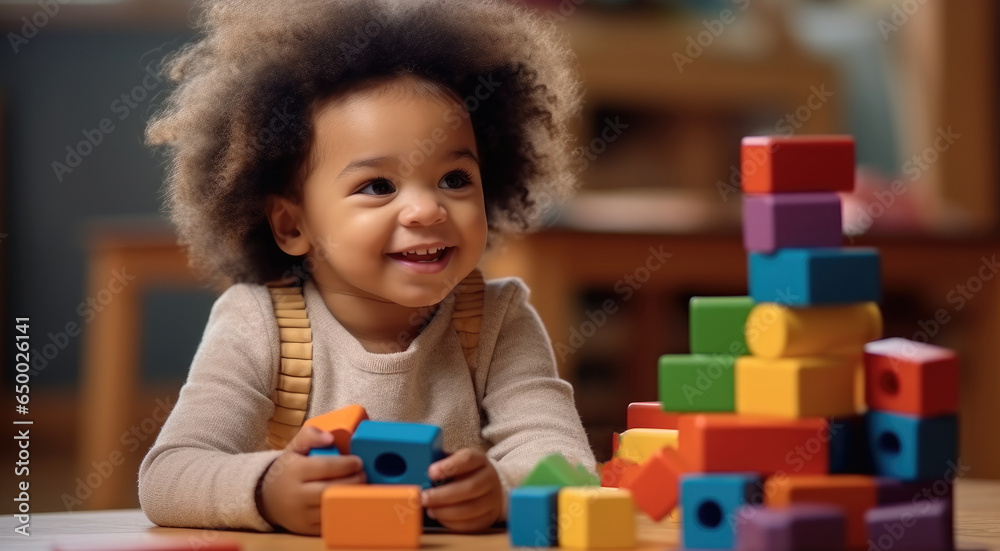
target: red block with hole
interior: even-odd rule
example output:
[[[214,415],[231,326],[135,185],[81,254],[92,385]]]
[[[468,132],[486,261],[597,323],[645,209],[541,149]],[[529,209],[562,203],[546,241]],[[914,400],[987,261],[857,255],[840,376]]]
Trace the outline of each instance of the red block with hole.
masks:
[[[812,135],[808,136],[748,136],[741,140],[741,188],[744,193],[816,192],[835,191],[851,192],[854,188],[854,139],[845,135]]]
[[[831,438],[828,422],[821,418],[783,419],[758,416],[729,414],[681,415],[679,422],[679,451],[686,465],[696,472],[754,472],[766,475],[782,472],[800,474],[825,474],[829,472],[829,442]]]
[[[870,409],[887,411],[925,417],[956,413],[958,409],[959,383],[958,360],[955,352],[945,348],[899,338],[892,338],[868,343],[864,348],[866,403]]]
[[[630,472],[620,487],[629,490],[632,494],[635,505],[652,519],[658,522],[667,516],[677,505],[679,493],[678,481],[681,474],[690,471],[677,451],[671,448],[662,448],[652,454],[646,462],[641,465],[634,475]]]
[[[634,403],[630,403],[627,410],[627,429],[640,428],[673,429],[677,429],[678,415],[673,413],[667,413],[662,410],[661,402],[638,402]]]

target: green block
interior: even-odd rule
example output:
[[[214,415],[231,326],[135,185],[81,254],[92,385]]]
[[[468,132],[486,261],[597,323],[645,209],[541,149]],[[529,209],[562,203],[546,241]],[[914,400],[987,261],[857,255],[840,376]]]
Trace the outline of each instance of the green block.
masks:
[[[583,465],[572,466],[565,457],[560,454],[552,454],[541,459],[520,486],[600,486],[600,480],[597,476],[588,472]]]
[[[745,338],[745,326],[746,320],[755,303],[748,295],[738,297],[692,297],[689,302],[690,350],[691,354],[722,354],[739,356],[748,354]]]
[[[662,355],[659,360],[659,397],[663,411],[690,412],[734,412],[734,370],[735,356],[720,354],[709,355],[699,354],[690,355]]]

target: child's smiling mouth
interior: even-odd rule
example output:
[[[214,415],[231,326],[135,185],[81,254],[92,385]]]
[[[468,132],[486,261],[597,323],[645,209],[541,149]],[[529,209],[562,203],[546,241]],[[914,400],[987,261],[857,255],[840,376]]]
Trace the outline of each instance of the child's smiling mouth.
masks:
[[[429,249],[419,249],[414,251],[395,253],[388,253],[387,256],[405,266],[419,273],[435,273],[439,272],[445,268],[453,255],[454,247],[448,247],[442,246]]]

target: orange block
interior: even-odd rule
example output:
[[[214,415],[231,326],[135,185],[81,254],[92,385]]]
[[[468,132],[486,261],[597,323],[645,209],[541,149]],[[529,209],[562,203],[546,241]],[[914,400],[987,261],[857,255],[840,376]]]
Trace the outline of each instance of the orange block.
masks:
[[[857,475],[828,475],[826,476],[795,476],[771,477],[765,484],[765,505],[773,507],[782,507],[803,503],[820,503],[838,506],[844,510],[847,523],[847,545],[852,548],[864,548],[867,540],[867,531],[864,517],[867,510],[877,506],[877,487],[874,478]]]
[[[322,493],[321,510],[321,535],[326,548],[348,548],[353,547],[382,548],[386,547],[409,548],[419,548],[423,524],[423,510],[420,504],[420,485],[343,485],[335,484],[327,487]]]
[[[353,434],[360,422],[369,418],[363,406],[354,404],[306,420],[303,426],[313,426],[325,431],[333,433],[335,437],[334,442],[341,454],[346,455],[350,453],[350,441]]]
[[[959,387],[959,367],[956,353],[949,349],[900,338],[891,338],[868,343],[864,348],[866,402],[870,409],[901,413],[925,417],[956,413],[958,409]]]
[[[677,429],[678,415],[673,413],[667,413],[662,410],[661,402],[638,402],[634,403],[630,403],[627,410],[627,429],[638,428]]]
[[[845,135],[804,135],[800,136],[745,136],[741,142],[741,188],[744,193],[760,193],[841,191],[849,192],[854,190],[855,152],[853,137]]]
[[[689,470],[677,450],[670,448],[663,448],[652,454],[646,462],[641,465],[635,474],[622,481],[621,488],[630,490],[636,507],[646,513],[649,517],[658,522],[668,515],[677,505],[679,494],[679,487],[678,480],[680,475]]]
[[[695,472],[754,472],[766,475],[777,473],[796,474],[826,474],[829,470],[829,425],[823,418],[780,419],[746,415],[724,414],[681,415],[679,423],[679,451],[685,463]]]
[[[601,472],[601,486],[617,488],[621,486],[621,483],[629,477],[629,473],[639,470],[640,466],[633,462],[620,457],[613,457],[611,460],[601,465],[600,474]]]

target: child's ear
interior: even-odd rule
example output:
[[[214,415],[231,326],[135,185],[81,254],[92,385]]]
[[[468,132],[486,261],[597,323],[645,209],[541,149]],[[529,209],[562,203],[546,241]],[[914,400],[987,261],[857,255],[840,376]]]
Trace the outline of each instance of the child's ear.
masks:
[[[276,197],[272,196],[267,199],[265,207],[267,218],[277,245],[287,254],[293,256],[301,256],[307,254],[310,249],[309,240],[299,227],[302,216],[301,206],[284,197]]]

